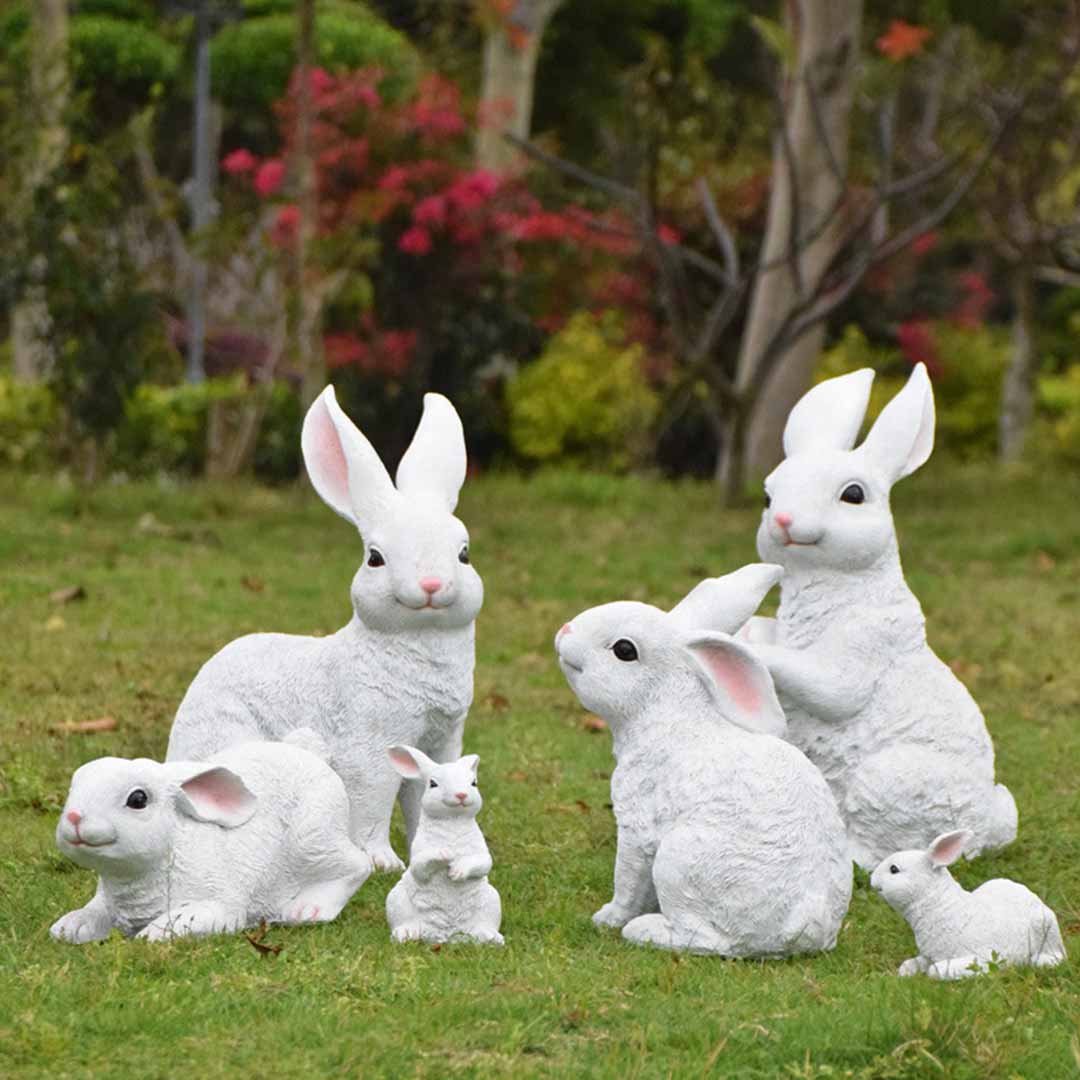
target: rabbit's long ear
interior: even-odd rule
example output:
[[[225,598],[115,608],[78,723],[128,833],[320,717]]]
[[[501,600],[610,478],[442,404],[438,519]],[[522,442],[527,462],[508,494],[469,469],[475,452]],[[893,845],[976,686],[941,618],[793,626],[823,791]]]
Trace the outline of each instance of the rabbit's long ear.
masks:
[[[867,435],[862,446],[871,462],[892,483],[915,471],[929,458],[934,445],[935,411],[932,387],[924,363],[918,363],[905,385],[885,407]]]
[[[872,368],[864,368],[849,374],[828,379],[811,388],[796,404],[789,415],[783,435],[784,456],[816,450],[849,450],[853,447],[867,410],[874,373]]]
[[[436,767],[436,763],[416,748],[404,745],[396,745],[389,748],[387,752],[392,766],[400,775],[408,779],[426,779]]]
[[[329,506],[363,531],[383,515],[387,504],[395,495],[390,477],[373,447],[337,404],[333,387],[328,385],[308,410],[302,429],[302,453],[312,485]]]
[[[742,627],[757,610],[765,596],[782,577],[784,570],[778,565],[760,563],[748,565],[721,577],[703,580],[686,597],[670,610],[669,615],[685,630],[712,630],[733,634]]]
[[[180,813],[197,820],[217,824],[226,828],[234,828],[247,822],[257,809],[257,799],[238,774],[225,767],[193,763],[168,763],[166,767],[171,777],[180,786],[175,802]]]
[[[956,830],[939,836],[932,842],[927,850],[927,854],[932,865],[936,868],[948,866],[958,858],[974,835],[968,830]]]
[[[725,717],[748,731],[783,736],[786,726],[786,719],[777,697],[771,676],[765,666],[748,648],[731,638],[720,634],[704,634],[688,639],[685,644],[708,687],[712,692]]]
[[[464,434],[461,421],[451,402],[441,394],[427,393],[424,397],[423,413],[415,434],[399,465],[396,475],[396,485],[399,492],[410,498],[429,498],[452,513],[456,506],[460,489],[465,480],[467,463]]]

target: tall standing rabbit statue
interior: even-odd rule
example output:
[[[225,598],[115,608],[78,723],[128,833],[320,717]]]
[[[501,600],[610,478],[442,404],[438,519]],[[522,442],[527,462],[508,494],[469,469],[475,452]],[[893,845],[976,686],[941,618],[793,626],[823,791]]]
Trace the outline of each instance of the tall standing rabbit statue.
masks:
[[[908,921],[915,935],[919,955],[905,961],[897,971],[901,975],[926,974],[933,978],[951,980],[982,973],[992,965],[1053,966],[1065,960],[1066,954],[1056,916],[1039,897],[1022,884],[1008,879],[994,879],[967,893],[953,878],[947,867],[959,857],[972,836],[964,829],[939,835],[927,849],[899,851],[888,857],[872,872],[871,887]]]
[[[472,753],[454,762],[438,764],[412,746],[395,746],[388,750],[390,761],[399,774],[422,791],[421,816],[408,869],[387,896],[386,911],[393,940],[400,942],[416,940],[438,943],[456,940],[502,945],[500,896],[487,879],[493,863],[476,818],[482,804],[477,777],[478,756]]]
[[[483,584],[470,563],[468,532],[453,513],[467,469],[463,426],[450,402],[439,394],[425,394],[423,417],[392,481],[372,446],[338,406],[332,387],[327,387],[309,410],[303,426],[302,449],[310,480],[326,503],[358,528],[364,540],[364,562],[351,582],[352,618],[344,628],[325,638],[262,633],[236,639],[203,665],[180,705],[169,740],[167,760],[199,760],[241,741],[278,738],[292,727],[309,726],[326,741],[332,764],[344,781],[351,802],[351,836],[381,870],[403,867],[390,845],[389,828],[395,798],[399,796],[410,842],[418,823],[420,792],[405,786],[386,758],[386,745],[401,743],[417,746],[437,761],[454,760],[460,755],[464,721],[473,696],[474,622],[483,602]]]
[[[610,784],[618,831],[613,899],[592,916],[596,924],[621,928],[628,941],[665,948],[734,957],[772,957],[833,948],[851,896],[852,871],[843,824],[825,780],[797,748],[781,740],[785,720],[767,671],[747,647],[727,635],[742,626],[780,576],[780,567],[757,565],[700,584],[670,612],[637,602],[615,602],[588,610],[562,627],[555,640],[560,666],[582,704],[605,719],[612,731],[617,765]]]
[[[742,634],[769,668],[788,717],[788,737],[823,771],[847,824],[854,861],[869,871],[889,852],[918,846],[955,824],[973,832],[972,853],[1009,844],[1017,833],[1017,810],[1011,793],[995,780],[993,747],[979,708],[964,686],[928,646],[922,609],[904,580],[889,500],[892,484],[922,466],[932,451],[935,419],[932,390],[924,365],[917,365],[904,388],[889,402],[859,447],[853,449],[868,403],[873,371],[868,369],[825,381],[811,389],[792,410],[784,434],[785,459],[765,481],[766,503],[757,538],[759,555],[785,568],[777,620],[753,619]]]
[[[311,732],[296,732],[284,743],[251,743],[217,754],[210,761],[161,763],[146,759],[101,758],[81,766],[74,775],[56,833],[58,847],[70,860],[99,873],[97,895],[86,905],[60,918],[50,930],[55,938],[77,944],[103,939],[115,928],[125,935],[151,939],[225,932],[266,921],[300,923],[333,920],[373,870],[371,859],[349,841],[349,802],[340,778],[311,748],[321,747]]]

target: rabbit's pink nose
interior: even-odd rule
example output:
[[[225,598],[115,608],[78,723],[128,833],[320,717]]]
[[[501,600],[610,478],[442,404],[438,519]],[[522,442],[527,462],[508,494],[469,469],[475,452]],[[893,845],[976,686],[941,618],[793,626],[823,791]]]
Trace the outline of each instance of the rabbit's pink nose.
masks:
[[[464,804],[468,797],[467,792],[457,792],[455,797],[459,800],[460,803]]]
[[[427,577],[420,580],[420,588],[430,595],[433,595],[441,589],[442,585],[441,579],[434,577]]]
[[[778,512],[774,515],[774,519],[778,526],[784,529],[789,528],[793,522],[793,518],[791,514],[784,512]]]
[[[82,818],[81,814],[77,811],[71,810],[65,814],[67,820],[74,825],[78,825]]]

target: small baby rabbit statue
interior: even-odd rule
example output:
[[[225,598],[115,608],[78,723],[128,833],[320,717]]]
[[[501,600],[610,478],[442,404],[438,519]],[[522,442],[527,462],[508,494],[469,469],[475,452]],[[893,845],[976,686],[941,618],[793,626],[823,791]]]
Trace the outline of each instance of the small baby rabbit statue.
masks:
[[[439,394],[426,394],[421,422],[397,469],[396,487],[372,446],[338,406],[332,387],[327,387],[307,412],[302,433],[303,458],[314,487],[327,504],[359,529],[365,544],[364,562],[351,582],[352,620],[327,638],[264,633],[237,638],[208,661],[194,679],[178,709],[169,741],[167,760],[200,760],[238,742],[278,738],[298,724],[312,728],[326,741],[334,768],[343,780],[351,802],[350,834],[382,870],[403,868],[388,839],[393,803],[399,797],[410,842],[418,821],[420,792],[403,783],[387,762],[385,747],[397,743],[421,743],[440,762],[460,755],[464,722],[473,694],[475,620],[483,600],[483,584],[470,563],[468,533],[453,513],[466,472],[466,450],[461,422],[451,403]]]
[[[932,389],[924,365],[918,364],[903,389],[886,406],[859,447],[853,447],[867,407],[874,372],[869,368],[825,381],[812,388],[791,411],[784,434],[785,459],[765,481],[766,505],[756,540],[760,557],[785,568],[777,620],[754,619],[741,635],[767,665],[788,718],[788,738],[819,767],[832,788],[848,829],[853,859],[868,871],[893,850],[915,847],[947,827],[962,826],[974,832],[972,853],[1009,844],[1016,836],[1018,810],[1008,789],[995,783],[993,746],[977,703],[927,643],[924,616],[903,575],[889,500],[892,484],[921,467],[932,451],[935,419]]]
[[[393,941],[421,940],[433,943],[461,940],[502,945],[500,896],[486,879],[493,863],[476,818],[482,804],[477,782],[478,755],[470,754],[454,762],[439,765],[414,747],[396,745],[387,751],[392,765],[402,777],[422,785],[421,816],[408,869],[387,896],[386,911]]]
[[[560,665],[580,703],[606,720],[612,732],[617,765],[610,784],[618,830],[613,899],[592,916],[595,924],[620,928],[626,939],[663,948],[734,957],[784,956],[833,948],[850,899],[853,875],[844,828],[830,790],[819,772],[798,749],[781,739],[785,720],[767,671],[746,646],[727,635],[742,626],[780,576],[781,568],[758,564],[700,584],[669,613],[639,602],[613,602],[584,612],[562,627],[554,641]]]
[[[1067,958],[1056,915],[1026,886],[1008,879],[994,879],[967,893],[953,878],[947,868],[960,855],[972,837],[967,829],[939,835],[926,850],[904,850],[887,857],[873,872],[870,885],[908,922],[914,933],[919,955],[904,962],[897,971],[902,976],[924,973],[935,979],[959,979],[984,972],[991,964],[1053,966]]]
[[[348,798],[339,776],[319,757],[303,747],[319,745],[312,732],[296,732],[287,743],[248,743],[197,763],[102,757],[76,770],[56,832],[57,846],[70,860],[99,874],[98,892],[87,905],[62,917],[50,928],[53,938],[77,944],[104,939],[115,926],[124,935],[150,939],[227,932],[264,921],[299,923],[332,921],[373,870],[370,858],[351,843],[348,834]]]

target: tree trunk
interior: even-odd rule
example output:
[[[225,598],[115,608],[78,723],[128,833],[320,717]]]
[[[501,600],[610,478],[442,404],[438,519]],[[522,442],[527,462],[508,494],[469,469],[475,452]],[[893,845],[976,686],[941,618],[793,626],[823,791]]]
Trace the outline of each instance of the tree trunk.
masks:
[[[503,137],[504,130],[524,139],[530,132],[536,69],[544,28],[563,0],[515,0],[508,14],[491,13],[492,23],[485,40],[482,88],[480,98],[481,122],[478,129],[475,158],[477,167],[499,172],[506,171],[513,163],[515,150]]]
[[[762,261],[789,260],[757,277],[740,349],[736,379],[737,390],[742,394],[758,376],[771,340],[800,297],[813,294],[837,250],[844,217],[836,212],[829,226],[808,242],[801,241],[835,210],[846,180],[849,125],[862,12],[862,0],[787,0],[784,19],[795,48],[795,70],[787,73],[782,121],[786,128],[791,153],[786,152],[782,133],[775,139],[770,200]],[[751,415],[745,429],[746,446],[731,452],[734,431],[723,456],[739,462],[737,468],[725,461],[717,472],[730,494],[769,471],[780,460],[782,427],[792,406],[808,388],[823,338],[823,329],[813,329],[782,354],[755,400],[747,403]],[[816,89],[813,97],[807,90],[808,79]]]
[[[1013,348],[1003,381],[999,426],[999,456],[1002,461],[1017,461],[1022,455],[1033,410],[1035,363],[1035,296],[1034,281],[1031,266],[1021,263],[1013,269],[1011,284],[1014,309],[1012,324]]]
[[[326,372],[321,340],[322,294],[311,279],[311,269],[308,264],[309,251],[316,232],[318,210],[315,169],[311,144],[313,109],[310,74],[314,60],[315,0],[300,0],[298,8],[297,69],[297,139],[295,151],[295,164],[298,192],[299,218],[296,251],[296,278],[298,319],[296,334],[297,359],[301,374],[301,403],[305,409],[316,399],[326,382]]]
[[[32,0],[30,33],[31,55],[30,89],[32,106],[35,110],[36,132],[25,177],[25,186],[22,195],[28,213],[32,213],[35,194],[62,161],[67,145],[67,130],[63,119],[69,97],[68,14],[66,0]],[[24,298],[14,305],[11,314],[14,377],[22,381],[37,381],[46,373],[50,362],[50,354],[40,338],[49,320],[46,298],[41,287],[32,285]],[[32,267],[38,280],[44,276],[45,265]]]

